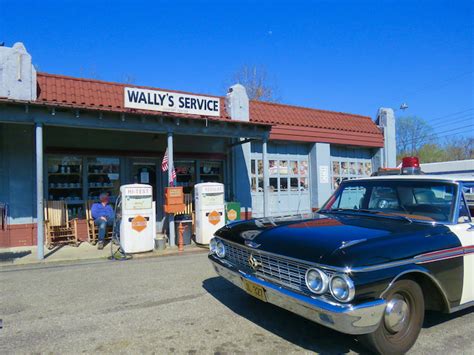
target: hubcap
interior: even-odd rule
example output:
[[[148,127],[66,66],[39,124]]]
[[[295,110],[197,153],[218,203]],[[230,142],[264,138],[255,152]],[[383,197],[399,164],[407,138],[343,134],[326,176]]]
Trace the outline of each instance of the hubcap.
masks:
[[[409,307],[405,299],[400,294],[395,294],[390,300],[387,304],[385,311],[384,318],[384,322],[387,329],[392,333],[396,333],[402,330],[406,325],[408,321],[409,317]]]

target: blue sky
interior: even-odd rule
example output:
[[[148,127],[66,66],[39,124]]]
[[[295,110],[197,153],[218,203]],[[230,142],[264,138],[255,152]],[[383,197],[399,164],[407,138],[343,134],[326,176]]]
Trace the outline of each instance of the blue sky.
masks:
[[[395,112],[401,115],[417,115],[429,121],[441,136],[460,133],[474,135],[474,18],[472,1],[386,1],[249,1],[148,1],[24,1],[0,0],[0,41],[10,46],[17,41],[24,42],[40,71],[114,81],[121,81],[127,76],[133,77],[136,84],[213,94],[224,94],[225,84],[242,65],[265,67],[283,103],[361,114],[373,117],[379,106],[398,108],[405,101],[409,107],[405,112]]]

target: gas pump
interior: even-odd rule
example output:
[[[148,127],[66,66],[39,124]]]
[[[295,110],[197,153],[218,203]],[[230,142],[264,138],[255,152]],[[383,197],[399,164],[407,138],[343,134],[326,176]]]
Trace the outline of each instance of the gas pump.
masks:
[[[154,249],[154,237],[156,234],[156,213],[155,202],[153,201],[152,186],[144,184],[132,184],[128,185],[124,185],[120,187],[121,199],[121,210],[120,237],[120,245],[124,253],[136,253],[150,251]]]
[[[200,183],[195,185],[195,223],[196,243],[201,244],[208,244],[213,235],[217,230],[225,225],[224,185],[220,183]]]

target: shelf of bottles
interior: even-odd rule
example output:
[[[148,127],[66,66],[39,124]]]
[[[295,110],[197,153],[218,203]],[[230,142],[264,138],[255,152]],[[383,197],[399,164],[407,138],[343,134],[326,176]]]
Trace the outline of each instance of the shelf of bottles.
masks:
[[[48,200],[60,200],[67,201],[69,218],[83,217],[83,206],[82,193],[83,189],[82,176],[82,158],[73,156],[62,156],[60,157],[49,157],[47,162],[48,180]]]
[[[87,164],[88,168],[87,173],[87,199],[97,201],[101,193],[108,193],[111,202],[114,203],[119,193],[120,185],[120,158],[100,157],[87,158]]]

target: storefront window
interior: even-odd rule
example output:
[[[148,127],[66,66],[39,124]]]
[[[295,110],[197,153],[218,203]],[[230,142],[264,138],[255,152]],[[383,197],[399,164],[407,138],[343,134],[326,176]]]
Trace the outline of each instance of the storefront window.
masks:
[[[354,179],[359,177],[370,176],[372,173],[372,165],[371,161],[360,161],[360,159],[356,159],[359,161],[351,160],[352,161],[342,159],[332,160],[332,186],[333,190],[338,188],[342,181],[350,179]]]
[[[223,183],[223,165],[222,161],[200,161],[200,176],[201,182],[218,182]]]
[[[184,193],[190,193],[196,182],[195,161],[175,161],[176,179],[176,186],[183,186]]]
[[[47,174],[48,183],[47,194],[48,200],[59,200],[66,201],[68,205],[69,218],[83,217],[83,187],[82,176],[83,172],[82,167],[82,158],[75,156],[52,156],[47,159]]]
[[[80,203],[82,199],[82,191],[83,187],[82,180],[82,160],[80,157],[68,156],[63,156],[59,157],[49,157],[47,165],[48,175],[48,200],[64,200],[68,202],[75,202]]]
[[[87,158],[88,166],[87,176],[88,182],[88,200],[98,200],[99,195],[103,192],[109,193],[111,203],[115,201],[119,193],[120,185],[120,162],[119,158],[99,157]]]
[[[277,192],[300,191],[307,191],[309,187],[308,168],[308,162],[306,159],[298,160],[289,160],[283,159],[281,160],[273,159],[268,160],[269,170],[269,180],[270,192],[277,193]],[[263,192],[263,160],[251,159],[251,180],[252,192]]]

